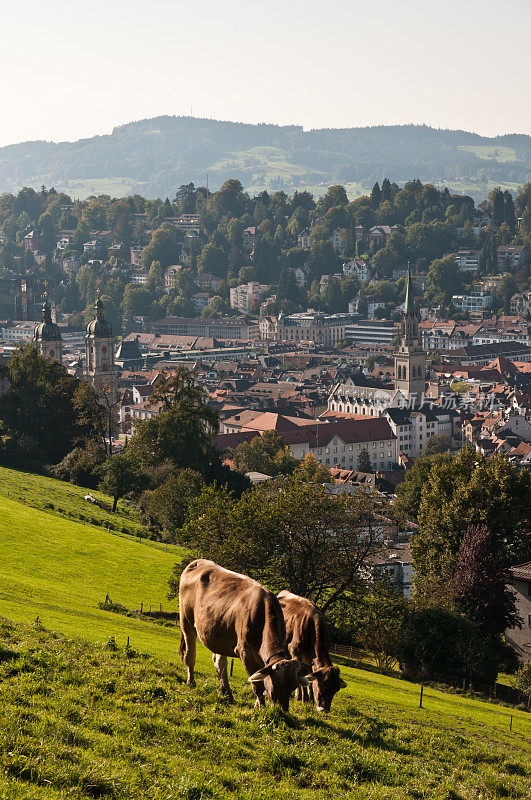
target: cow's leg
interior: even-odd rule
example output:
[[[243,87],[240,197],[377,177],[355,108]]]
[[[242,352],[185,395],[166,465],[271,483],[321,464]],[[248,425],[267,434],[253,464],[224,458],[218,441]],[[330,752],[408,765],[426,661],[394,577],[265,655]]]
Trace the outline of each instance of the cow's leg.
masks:
[[[187,669],[187,685],[191,686],[195,686],[195,679],[194,672],[196,657],[196,632],[194,624],[185,618],[181,620],[181,626],[182,638],[181,649]]]
[[[263,662],[261,663],[251,656],[241,653],[240,657],[247,674],[250,676],[263,667]],[[253,682],[251,685],[256,698],[255,704],[255,708],[258,709],[265,706],[265,688],[263,682]]]
[[[234,703],[234,698],[228,681],[227,664],[227,658],[226,656],[214,653],[212,657],[219,681],[221,692],[226,695],[230,703]]]
[[[297,687],[295,695],[297,701],[301,701],[305,703],[310,701],[310,696],[309,691],[307,686],[301,686],[301,685]]]

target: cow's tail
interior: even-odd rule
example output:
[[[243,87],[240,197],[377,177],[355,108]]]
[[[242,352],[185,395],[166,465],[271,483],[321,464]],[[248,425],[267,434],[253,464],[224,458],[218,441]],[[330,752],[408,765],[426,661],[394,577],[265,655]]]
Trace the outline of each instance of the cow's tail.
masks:
[[[180,648],[179,648],[181,660],[181,662],[185,660],[184,659],[186,651],[186,642],[185,638],[184,633],[181,632]]]

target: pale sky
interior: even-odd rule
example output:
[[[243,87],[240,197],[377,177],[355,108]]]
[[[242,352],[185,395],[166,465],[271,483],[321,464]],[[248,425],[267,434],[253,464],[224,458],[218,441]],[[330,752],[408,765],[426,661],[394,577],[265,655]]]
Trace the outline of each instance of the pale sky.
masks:
[[[194,116],[257,123],[300,124],[307,128],[416,123],[469,130],[490,136],[510,132],[531,134],[531,88],[529,62],[529,32],[531,28],[530,0],[363,0],[270,0],[260,3],[247,0],[90,0],[81,4],[73,0],[2,0],[0,7],[0,145],[35,139],[70,140],[111,132],[113,126],[161,114]]]

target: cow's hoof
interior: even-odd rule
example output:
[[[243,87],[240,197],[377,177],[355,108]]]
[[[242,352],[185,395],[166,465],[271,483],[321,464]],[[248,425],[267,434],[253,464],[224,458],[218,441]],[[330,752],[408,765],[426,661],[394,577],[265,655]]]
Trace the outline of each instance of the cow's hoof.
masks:
[[[196,683],[194,679],[187,679],[187,685],[190,687],[194,688],[196,685]]]

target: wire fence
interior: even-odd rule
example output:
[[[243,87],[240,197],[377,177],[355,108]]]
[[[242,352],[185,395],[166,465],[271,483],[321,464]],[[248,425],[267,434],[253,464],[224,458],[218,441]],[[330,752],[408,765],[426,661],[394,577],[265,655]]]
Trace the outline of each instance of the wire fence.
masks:
[[[531,699],[518,689],[501,683],[488,684],[482,683],[469,676],[459,676],[433,672],[422,672],[422,675],[414,676],[403,675],[400,671],[378,666],[370,663],[366,663],[367,653],[359,649],[349,646],[337,644],[330,644],[330,653],[355,662],[356,667],[386,675],[392,675],[400,679],[408,679],[418,683],[431,683],[442,684],[461,691],[480,695],[488,699],[499,700],[515,705],[524,705],[528,710],[531,706]]]

